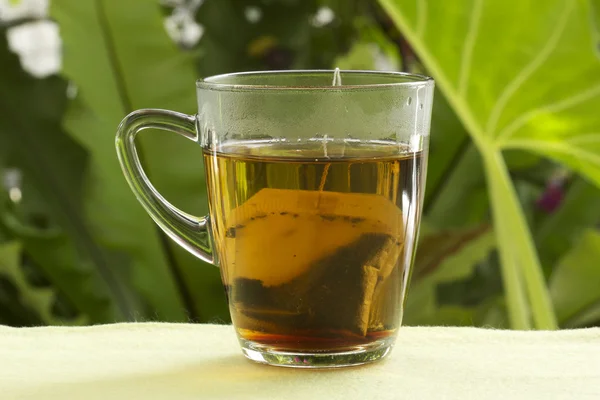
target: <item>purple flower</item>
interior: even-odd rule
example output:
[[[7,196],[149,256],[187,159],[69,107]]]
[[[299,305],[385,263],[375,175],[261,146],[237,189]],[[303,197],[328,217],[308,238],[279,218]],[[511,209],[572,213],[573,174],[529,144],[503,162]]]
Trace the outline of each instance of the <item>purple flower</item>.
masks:
[[[564,195],[562,184],[562,182],[554,182],[550,181],[543,194],[538,199],[536,203],[538,207],[542,210],[547,213],[553,213],[560,205],[563,199]]]

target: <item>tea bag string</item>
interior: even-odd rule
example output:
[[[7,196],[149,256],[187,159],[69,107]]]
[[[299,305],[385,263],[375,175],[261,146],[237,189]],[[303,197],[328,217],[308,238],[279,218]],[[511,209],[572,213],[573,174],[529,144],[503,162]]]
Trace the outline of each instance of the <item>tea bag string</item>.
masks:
[[[324,169],[321,178],[318,190],[321,191],[323,191],[326,180],[331,163],[326,163],[324,167]]]
[[[342,86],[341,76],[341,72],[339,68],[335,68],[332,84],[332,86]]]
[[[326,163],[324,167],[323,174],[322,174],[319,186],[319,191],[323,191],[326,180],[331,163]],[[327,135],[324,135],[323,140],[323,145],[324,157],[329,158],[327,151],[327,142],[328,138]]]
[[[326,163],[324,167],[323,174],[322,174],[318,190],[323,191],[326,180],[331,163]],[[334,73],[333,77],[332,86],[342,86],[341,74],[340,69],[336,67]],[[324,154],[328,159],[327,148],[327,135],[325,135],[323,139]]]

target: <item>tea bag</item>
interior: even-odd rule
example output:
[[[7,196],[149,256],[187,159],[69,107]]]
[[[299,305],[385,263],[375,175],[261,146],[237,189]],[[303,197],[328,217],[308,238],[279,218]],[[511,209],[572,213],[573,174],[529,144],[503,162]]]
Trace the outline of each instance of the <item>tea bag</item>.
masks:
[[[402,216],[400,209],[384,196],[367,194],[275,189],[266,188],[260,191],[243,204],[235,209],[226,221],[228,228],[225,234],[225,262],[229,267],[228,279],[233,291],[231,299],[236,307],[245,315],[262,323],[278,323],[303,329],[345,329],[364,336],[367,331],[373,298],[384,281],[392,272],[403,249]]]

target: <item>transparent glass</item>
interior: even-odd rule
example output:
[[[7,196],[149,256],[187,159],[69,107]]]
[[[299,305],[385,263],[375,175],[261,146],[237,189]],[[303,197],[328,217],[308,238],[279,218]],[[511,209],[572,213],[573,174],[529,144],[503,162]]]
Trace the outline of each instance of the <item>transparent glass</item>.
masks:
[[[198,115],[192,116],[160,109],[137,110],[126,117],[118,128],[116,145],[123,172],[135,195],[156,223],[175,241],[196,256],[220,268],[234,326],[244,354],[252,360],[273,365],[308,368],[356,365],[381,359],[389,353],[401,323],[403,306],[418,234],[426,170],[434,80],[424,76],[399,73],[359,71],[280,71],[228,74],[197,81]],[[155,190],[144,173],[135,149],[135,135],[146,127],[173,131],[199,144],[203,150],[210,209],[209,216],[195,217],[175,208]]]

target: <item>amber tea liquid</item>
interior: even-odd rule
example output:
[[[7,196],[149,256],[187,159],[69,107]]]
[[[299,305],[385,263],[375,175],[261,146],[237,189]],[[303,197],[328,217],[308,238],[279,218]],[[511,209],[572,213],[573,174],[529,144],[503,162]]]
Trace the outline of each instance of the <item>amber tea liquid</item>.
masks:
[[[232,317],[240,338],[273,349],[293,351],[340,351],[358,349],[362,344],[393,336],[400,324],[402,302],[415,241],[422,187],[422,155],[394,144],[315,142],[301,145],[257,143],[224,146],[219,152],[205,151],[205,155],[215,247],[228,297]]]

